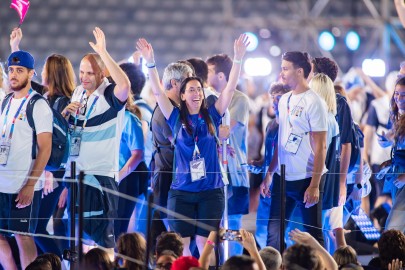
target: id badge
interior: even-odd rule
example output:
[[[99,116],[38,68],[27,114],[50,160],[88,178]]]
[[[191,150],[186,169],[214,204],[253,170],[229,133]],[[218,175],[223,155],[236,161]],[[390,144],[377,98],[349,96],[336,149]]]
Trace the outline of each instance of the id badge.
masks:
[[[7,162],[10,151],[10,143],[4,142],[3,141],[0,145],[0,165],[4,165],[3,166],[7,165]]]
[[[81,139],[81,135],[79,134],[72,134],[70,138],[70,156],[79,156],[80,151]]]
[[[191,178],[192,182],[200,180],[207,177],[206,176],[205,162],[204,158],[197,158],[199,159],[195,159],[190,162],[190,166]]]
[[[285,146],[285,150],[290,153],[295,154],[296,154],[301,143],[303,138],[301,136],[291,133],[288,138],[287,142]]]

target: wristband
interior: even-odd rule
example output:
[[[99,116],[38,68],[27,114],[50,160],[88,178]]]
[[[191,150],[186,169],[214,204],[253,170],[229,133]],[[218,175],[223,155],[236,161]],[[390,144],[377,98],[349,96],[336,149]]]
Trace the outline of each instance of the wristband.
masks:
[[[212,240],[207,240],[207,242],[206,243],[211,246],[214,247],[215,247],[215,242],[211,241]]]
[[[234,58],[233,61],[233,63],[239,64],[242,63],[242,60],[238,60]]]
[[[153,63],[147,63],[145,64],[147,68],[155,68],[156,66],[155,62],[151,62]]]

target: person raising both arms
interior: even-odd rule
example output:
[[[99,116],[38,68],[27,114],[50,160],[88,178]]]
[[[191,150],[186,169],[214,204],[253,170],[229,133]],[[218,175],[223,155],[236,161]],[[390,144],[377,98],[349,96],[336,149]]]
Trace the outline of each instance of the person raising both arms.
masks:
[[[217,150],[216,135],[222,116],[230,103],[238,81],[242,59],[249,43],[246,35],[242,34],[234,43],[234,59],[228,82],[217,101],[207,108],[201,79],[197,77],[189,77],[184,79],[180,87],[180,108],[174,107],[165,93],[159,81],[159,76],[155,64],[153,48],[145,39],[138,39],[137,48],[142,54],[149,69],[149,76],[153,92],[161,110],[176,139],[175,146],[175,174],[168,197],[169,220],[170,228],[182,235],[184,246],[183,255],[190,255],[189,245],[191,236],[197,235],[196,240],[199,251],[203,250],[209,231],[194,225],[196,220],[214,229],[218,227],[223,214],[225,198],[223,189],[224,185],[222,178]],[[195,221],[188,222],[172,216],[174,212],[190,218]]]

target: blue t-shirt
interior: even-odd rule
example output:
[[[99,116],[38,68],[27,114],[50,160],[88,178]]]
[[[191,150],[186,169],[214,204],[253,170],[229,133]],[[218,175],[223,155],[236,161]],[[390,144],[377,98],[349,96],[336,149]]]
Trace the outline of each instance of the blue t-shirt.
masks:
[[[351,114],[351,110],[346,100],[346,98],[339,94],[336,94],[337,108],[337,112],[336,119],[338,123],[339,127],[340,141],[341,144],[352,143],[353,139],[354,139],[352,133],[352,127],[353,119]]]
[[[142,126],[141,122],[137,116],[128,111],[125,111],[124,122],[124,128],[122,134],[120,143],[119,164],[120,171],[127,161],[131,156],[131,151],[136,150],[144,150],[144,139],[142,130]]]
[[[180,128],[177,135],[175,147],[175,172],[173,181],[171,187],[172,189],[191,192],[198,192],[223,187],[223,183],[217,150],[216,138],[210,134],[208,130],[208,127],[203,118],[196,114],[188,117],[193,129],[193,135],[188,134],[185,128],[180,123]],[[193,154],[195,146],[194,133],[197,137],[197,145],[199,149],[201,158],[205,158],[206,178],[193,182],[191,181],[190,166],[190,162],[193,158]],[[176,126],[176,122],[180,121],[180,111],[178,108],[174,108],[167,122],[173,133],[175,132]],[[217,131],[222,118],[217,111],[213,103],[208,109]]]

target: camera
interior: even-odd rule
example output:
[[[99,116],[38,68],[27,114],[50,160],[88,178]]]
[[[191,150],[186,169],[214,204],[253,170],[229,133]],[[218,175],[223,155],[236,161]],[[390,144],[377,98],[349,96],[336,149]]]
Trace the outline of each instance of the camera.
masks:
[[[241,241],[242,239],[242,237],[239,230],[233,230],[227,229],[224,234],[221,235],[221,240],[234,241]]]

